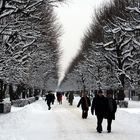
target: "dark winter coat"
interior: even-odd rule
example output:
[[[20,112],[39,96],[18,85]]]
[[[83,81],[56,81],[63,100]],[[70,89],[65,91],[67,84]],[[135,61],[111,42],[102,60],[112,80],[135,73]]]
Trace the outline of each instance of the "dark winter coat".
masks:
[[[62,101],[62,93],[61,92],[57,92],[56,97],[57,95],[57,101],[60,102]]]
[[[48,104],[49,103],[54,102],[55,98],[55,96],[54,95],[49,93],[49,94],[46,95],[45,102],[46,100]]]
[[[104,118],[111,119],[115,120],[115,113],[117,109],[117,105],[115,99],[111,98],[107,98],[107,110],[106,117]]]
[[[78,104],[77,107],[79,107],[81,105],[82,110],[88,110],[90,105],[91,105],[89,97],[85,96],[86,97],[81,97],[81,99],[80,99]]]
[[[69,98],[69,103],[72,103],[74,98],[74,97],[73,93],[69,93],[69,97],[68,100]]]
[[[104,96],[100,96],[96,95],[93,99],[91,108],[91,112],[93,115],[95,111],[95,115],[99,116],[104,117],[106,116],[107,108],[107,101],[105,97]]]
[[[55,100],[55,96],[56,95],[52,94],[52,104]]]

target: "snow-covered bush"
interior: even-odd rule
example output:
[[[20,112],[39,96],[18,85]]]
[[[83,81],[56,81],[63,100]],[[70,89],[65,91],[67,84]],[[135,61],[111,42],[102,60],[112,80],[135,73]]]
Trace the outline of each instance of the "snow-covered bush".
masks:
[[[0,113],[9,113],[11,110],[11,103],[9,102],[0,102]]]
[[[36,101],[36,98],[34,97],[29,97],[31,98],[22,99],[12,100],[12,105],[16,107],[23,107],[28,104],[32,103]]]

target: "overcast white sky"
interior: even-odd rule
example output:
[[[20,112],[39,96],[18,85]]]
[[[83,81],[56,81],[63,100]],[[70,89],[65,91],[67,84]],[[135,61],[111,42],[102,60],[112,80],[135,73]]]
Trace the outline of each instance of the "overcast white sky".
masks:
[[[63,28],[63,34],[60,39],[61,39],[60,45],[64,50],[64,52],[61,60],[62,68],[61,66],[61,71],[65,71],[66,67],[67,68],[71,61],[74,56],[76,55],[77,51],[80,47],[81,40],[83,36],[84,32],[88,27],[93,15],[94,15],[94,11],[95,7],[103,6],[103,4],[111,0],[67,0],[66,4],[63,4],[59,6],[56,10],[58,17],[59,22],[62,24]],[[63,78],[63,72],[61,75],[61,78]]]

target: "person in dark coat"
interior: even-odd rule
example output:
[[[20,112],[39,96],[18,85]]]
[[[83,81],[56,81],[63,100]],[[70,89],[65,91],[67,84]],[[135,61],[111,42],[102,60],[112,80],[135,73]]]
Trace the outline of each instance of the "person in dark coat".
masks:
[[[106,115],[107,105],[107,101],[103,94],[102,90],[99,90],[93,99],[91,109],[91,114],[94,115],[94,111],[97,118],[97,129],[96,127],[97,132],[101,133],[102,131],[102,123],[103,119]]]
[[[107,122],[107,128],[109,134],[111,132],[111,128],[112,120],[115,120],[115,115],[117,108],[117,104],[115,100],[114,98],[113,100],[113,91],[111,88],[109,91],[108,89],[106,95],[107,101],[107,105],[108,103],[107,110],[107,116],[106,114]]]
[[[56,94],[58,103],[61,104],[62,104],[62,92],[57,92]]]
[[[55,99],[55,95],[52,93],[51,92],[52,100],[52,104],[54,104]]]
[[[89,107],[91,104],[90,105],[90,100],[88,96],[87,98],[87,96],[84,92],[83,95],[79,101],[79,102],[77,106],[78,108],[81,104],[82,112],[82,117],[83,119],[87,119]]]
[[[51,104],[53,101],[52,95],[50,91],[49,91],[47,95],[46,96],[45,101],[47,101],[48,109],[49,111],[51,108]]]
[[[73,92],[70,92],[69,94],[69,98],[68,99],[71,106],[73,103],[74,97]]]

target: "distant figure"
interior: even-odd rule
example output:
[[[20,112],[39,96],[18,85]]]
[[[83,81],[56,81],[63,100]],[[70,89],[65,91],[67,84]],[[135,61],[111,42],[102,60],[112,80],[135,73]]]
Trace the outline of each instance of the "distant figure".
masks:
[[[68,99],[71,106],[73,103],[74,97],[73,92],[70,92],[69,95]]]
[[[91,114],[94,115],[94,110],[95,112],[95,114],[97,118],[97,129],[96,127],[97,132],[102,133],[102,123],[103,119],[106,115],[107,105],[107,101],[103,94],[102,90],[99,90],[93,99],[91,109]]]
[[[52,92],[51,96],[52,94],[52,104],[54,104],[55,98],[55,96]]]
[[[117,104],[115,100],[114,98],[113,100],[113,90],[111,89],[109,90],[107,90],[107,96],[106,94],[107,98],[106,96],[107,100],[107,106],[108,104],[107,109],[107,117],[106,115],[107,121],[107,128],[109,134],[111,132],[111,128],[112,120],[115,120],[115,113],[117,109]]]
[[[69,93],[68,90],[65,94],[66,100],[68,100]]]
[[[54,97],[50,91],[49,91],[47,95],[46,96],[45,101],[47,101],[48,109],[49,111],[51,108],[51,102],[53,105],[54,101],[55,95]]]
[[[61,104],[62,104],[62,93],[61,92],[57,92],[56,94],[58,103]]]
[[[90,105],[90,100],[88,96],[87,98],[87,96],[84,92],[83,95],[79,101],[78,105],[77,106],[78,108],[81,104],[82,112],[82,117],[83,119],[87,119],[89,107]]]

